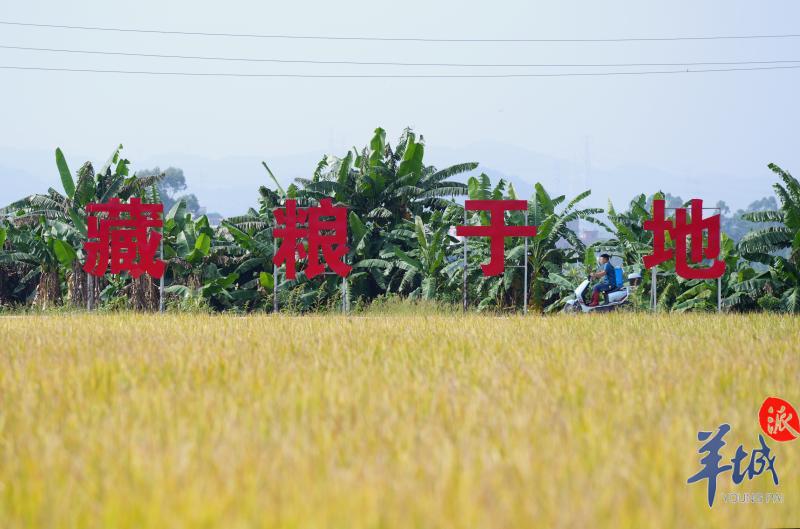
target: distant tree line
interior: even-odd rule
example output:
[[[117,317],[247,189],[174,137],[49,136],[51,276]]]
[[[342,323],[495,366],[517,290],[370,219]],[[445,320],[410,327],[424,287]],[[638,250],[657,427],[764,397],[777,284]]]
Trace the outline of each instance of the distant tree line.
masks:
[[[240,215],[213,223],[194,195],[185,193],[186,179],[180,168],[152,169],[133,174],[118,148],[99,170],[88,162],[72,173],[61,150],[56,151],[56,165],[62,188],[20,199],[0,210],[0,306],[8,310],[84,307],[90,299],[101,310],[129,309],[154,310],[158,302],[157,284],[150,277],[106,276],[90,283],[82,269],[88,203],[135,197],[165,204],[164,253],[169,310],[272,311],[275,283],[282,309],[301,313],[338,308],[342,298],[341,280],[334,276],[306,278],[301,270],[293,281],[272,272],[274,209],[293,198],[303,205],[314,205],[325,197],[348,207],[349,251],[346,260],[354,268],[345,285],[355,310],[387,295],[455,304],[462,302],[463,247],[450,228],[463,222],[464,211],[459,199],[520,199],[514,187],[502,179],[494,183],[484,173],[464,180],[459,177],[478,168],[473,161],[440,168],[424,164],[425,140],[407,128],[393,145],[378,128],[366,146],[337,157],[325,156],[308,175],[283,188],[264,163],[273,185],[258,188],[257,205]],[[539,226],[538,236],[528,241],[528,305],[541,312],[559,311],[575,286],[596,264],[597,253],[610,252],[627,272],[642,271],[642,257],[652,249],[652,233],[641,228],[654,198],[664,198],[672,208],[685,205],[682,198],[659,192],[638,194],[624,209],[583,207],[590,190],[571,197],[550,193],[539,183],[528,200],[528,223]],[[732,214],[724,201],[717,204],[723,215],[722,256],[727,265],[721,295],[727,311],[800,311],[800,183],[790,174],[773,164],[775,197],[764,198]],[[524,268],[508,266],[502,276],[483,277],[479,265],[490,258],[487,239],[469,238],[467,276],[469,306],[474,310],[517,311],[523,305]],[[716,308],[717,282],[681,279],[668,265],[660,267],[658,306],[670,311],[704,311]],[[576,221],[597,225],[608,236],[587,245],[575,231]],[[525,256],[522,238],[507,238],[505,246],[506,263],[521,263]],[[649,273],[636,294],[635,307],[645,308],[649,292]],[[508,212],[507,223],[522,224],[524,212]],[[488,223],[484,213],[469,214],[469,224]]]

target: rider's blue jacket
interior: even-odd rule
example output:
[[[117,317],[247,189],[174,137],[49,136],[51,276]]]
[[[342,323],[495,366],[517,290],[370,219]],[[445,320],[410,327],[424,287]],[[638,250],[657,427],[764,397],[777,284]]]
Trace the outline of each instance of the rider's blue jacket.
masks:
[[[604,270],[605,274],[604,279],[604,283],[612,287],[616,287],[616,277],[615,270],[613,266],[609,261],[604,266]]]

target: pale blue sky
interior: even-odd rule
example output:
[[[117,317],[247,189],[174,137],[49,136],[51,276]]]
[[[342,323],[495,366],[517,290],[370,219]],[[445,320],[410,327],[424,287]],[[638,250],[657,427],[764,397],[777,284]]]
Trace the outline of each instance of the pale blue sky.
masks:
[[[574,192],[585,183],[593,187],[598,204],[657,189],[741,206],[768,193],[772,178],[764,166],[772,161],[800,174],[798,82],[800,70],[695,74],[666,76],[518,79],[242,79],[152,77],[0,70],[0,119],[0,203],[58,183],[51,151],[61,145],[75,170],[86,156],[100,162],[117,142],[137,167],[183,165],[192,188],[209,208],[229,215],[245,209],[255,198],[255,186],[265,181],[257,160],[270,160],[284,179],[307,175],[323,153],[342,154],[352,145],[363,146],[376,126],[383,126],[392,140],[409,124],[426,137],[430,161],[440,164],[471,160],[527,183],[541,180],[558,192]],[[4,4],[0,19],[26,22],[215,32],[475,38],[587,38],[800,33],[800,5],[796,1],[548,2],[517,1],[275,2],[140,1],[136,2],[30,0]],[[635,43],[505,44],[336,42],[208,38],[107,33],[0,26],[0,45],[74,48],[132,52],[277,58],[471,62],[608,63],[761,60],[800,60],[800,39]],[[0,50],[0,65],[195,71],[330,73],[441,73],[444,69],[243,64],[53,54]],[[592,169],[584,174],[587,145]]]

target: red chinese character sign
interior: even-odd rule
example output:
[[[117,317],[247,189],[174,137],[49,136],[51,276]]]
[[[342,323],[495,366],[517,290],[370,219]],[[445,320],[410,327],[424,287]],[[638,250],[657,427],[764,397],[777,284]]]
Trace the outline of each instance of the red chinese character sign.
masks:
[[[108,203],[102,204],[92,203],[87,205],[87,235],[90,240],[84,242],[84,249],[87,254],[84,271],[95,276],[103,276],[110,267],[111,274],[118,274],[126,270],[135,279],[146,273],[157,279],[163,276],[165,269],[165,262],[156,258],[156,253],[161,242],[162,234],[153,230],[163,228],[163,204],[154,204],[142,203],[140,198],[131,198],[128,204],[123,204],[119,198],[112,198]],[[101,218],[98,213],[106,213]]]
[[[691,218],[687,219],[687,208],[676,208],[674,221],[665,217],[665,200],[653,200],[653,218],[644,222],[644,229],[653,232],[653,253],[643,257],[644,266],[648,269],[674,258],[677,276],[687,279],[715,279],[721,277],[725,270],[725,261],[716,260],[720,253],[720,242],[721,234],[719,214],[703,219],[702,199],[691,200]],[[701,267],[690,266],[687,257],[687,245],[691,246],[689,254],[692,263],[700,263],[705,259],[713,260],[709,266]],[[666,247],[666,236],[668,232],[675,245],[674,249]]]
[[[763,402],[759,412],[759,423],[762,429],[768,436],[777,441],[781,442],[790,441],[800,437],[800,419],[796,410],[789,402],[777,397],[769,397]]]
[[[285,207],[274,210],[277,225],[273,231],[273,237],[282,240],[272,262],[277,266],[286,265],[286,279],[296,279],[297,259],[307,259],[305,274],[308,279],[324,273],[324,264],[341,277],[346,277],[353,268],[342,261],[349,250],[347,246],[347,211],[345,207],[336,207],[332,205],[332,200],[323,198],[317,207],[298,208],[295,200],[287,200]],[[324,263],[320,261],[320,252]]]
[[[505,211],[526,211],[528,206],[527,201],[523,200],[467,200],[464,207],[468,211],[488,211],[490,215],[490,222],[488,226],[456,226],[456,235],[466,237],[490,237],[490,262],[481,266],[484,276],[494,276],[503,274],[505,269],[505,237],[534,237],[537,232],[536,226],[510,226],[505,224]]]

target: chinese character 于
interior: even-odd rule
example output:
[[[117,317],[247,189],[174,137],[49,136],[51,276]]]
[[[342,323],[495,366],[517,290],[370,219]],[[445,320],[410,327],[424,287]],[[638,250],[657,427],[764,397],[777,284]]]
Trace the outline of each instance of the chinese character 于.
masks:
[[[87,256],[83,269],[91,275],[102,276],[109,267],[113,275],[127,270],[134,279],[146,273],[155,278],[163,277],[165,269],[165,262],[154,257],[163,236],[152,228],[163,228],[163,204],[154,204],[142,203],[140,198],[131,198],[128,204],[123,204],[119,198],[113,198],[106,204],[91,203],[86,206],[87,213],[106,213],[107,216],[100,218],[96,215],[89,215],[87,219],[87,235],[90,240],[83,243]]]
[[[674,223],[665,217],[665,200],[659,199],[653,201],[653,218],[644,222],[644,229],[653,232],[653,254],[644,256],[643,261],[646,268],[650,268],[675,257],[676,274],[687,279],[709,279],[721,277],[725,270],[725,262],[716,259],[720,253],[720,245],[721,231],[719,214],[703,219],[702,199],[691,199],[691,219],[687,220],[687,208],[676,208]],[[690,257],[692,263],[699,263],[706,259],[714,260],[709,267],[690,267],[687,260],[687,242],[690,237]],[[669,233],[675,244],[674,250],[666,247],[665,233]],[[707,242],[704,246],[703,232],[707,232]]]
[[[457,236],[470,237],[477,236],[490,238],[490,263],[480,265],[484,276],[495,276],[504,273],[505,237],[536,237],[537,226],[510,226],[505,224],[505,211],[518,211],[527,209],[527,201],[523,200],[467,200],[464,207],[468,211],[482,210],[490,212],[490,222],[488,226],[456,226],[456,232]]]
[[[286,200],[285,209],[278,208],[273,211],[277,225],[273,231],[273,237],[282,240],[272,262],[278,266],[286,264],[286,279],[296,279],[297,267],[297,258],[308,259],[305,272],[307,278],[312,278],[324,272],[324,266],[319,259],[321,253],[324,262],[339,276],[346,277],[352,268],[342,260],[348,252],[347,241],[347,211],[345,207],[334,207],[330,198],[324,198],[317,207],[298,208],[295,199]]]

